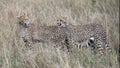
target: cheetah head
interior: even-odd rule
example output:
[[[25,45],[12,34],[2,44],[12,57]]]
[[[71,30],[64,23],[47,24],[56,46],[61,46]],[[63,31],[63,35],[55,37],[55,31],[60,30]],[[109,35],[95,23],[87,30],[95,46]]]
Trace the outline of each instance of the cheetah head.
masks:
[[[30,24],[28,16],[25,14],[22,15],[18,17],[17,17],[19,25],[25,28],[31,27],[30,26]]]
[[[68,17],[62,17],[58,19],[57,20],[57,25],[61,27],[67,27],[68,23],[66,22],[67,18]]]

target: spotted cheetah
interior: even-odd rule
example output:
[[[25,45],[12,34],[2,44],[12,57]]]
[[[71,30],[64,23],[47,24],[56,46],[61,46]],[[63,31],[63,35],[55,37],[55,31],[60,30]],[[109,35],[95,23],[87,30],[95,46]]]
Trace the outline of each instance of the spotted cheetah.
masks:
[[[37,26],[33,23],[31,23],[27,15],[25,14],[20,16],[16,19],[18,19],[18,23],[21,28],[20,27],[21,32],[20,30],[21,36],[21,37],[25,43],[26,48],[27,47],[31,46],[31,44],[33,44],[37,42],[47,43],[51,42],[49,43],[54,43],[55,45],[59,45],[64,42],[65,44],[66,40],[66,31],[65,33],[66,29],[67,28],[61,28],[56,25],[48,26]]]
[[[104,54],[104,51],[102,50],[106,49],[110,52],[111,52],[111,48],[109,47],[107,37],[105,28],[101,25],[96,23],[92,23],[83,25],[70,25],[72,24],[68,25],[67,23],[64,19],[64,17],[61,17],[61,18],[57,20],[57,23],[59,27],[63,28],[67,28],[68,30],[68,34],[70,35],[66,35],[69,37],[69,40],[72,40],[77,43],[83,43],[81,42],[87,41],[87,43],[86,43],[91,49],[91,50],[95,52],[97,50],[98,50],[100,55]],[[65,25],[65,27],[62,26]]]

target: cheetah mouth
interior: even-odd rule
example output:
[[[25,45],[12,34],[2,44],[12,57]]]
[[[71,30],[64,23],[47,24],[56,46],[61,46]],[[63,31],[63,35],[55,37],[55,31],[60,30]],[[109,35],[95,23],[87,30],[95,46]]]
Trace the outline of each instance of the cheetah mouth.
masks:
[[[61,23],[57,23],[58,26],[61,26]]]

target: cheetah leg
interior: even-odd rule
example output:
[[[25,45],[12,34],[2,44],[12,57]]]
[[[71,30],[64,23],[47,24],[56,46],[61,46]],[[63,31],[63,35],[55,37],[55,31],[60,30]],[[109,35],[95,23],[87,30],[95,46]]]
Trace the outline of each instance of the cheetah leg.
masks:
[[[65,40],[64,40],[66,48],[67,48],[68,52],[72,52],[70,50],[70,41],[67,36],[66,36]]]
[[[103,55],[103,51],[102,42],[98,40],[96,42],[96,46],[99,52],[99,55],[102,56]]]
[[[27,48],[30,48],[31,46],[31,44],[29,38],[26,36],[22,37],[22,38],[25,43],[25,47]]]
[[[109,53],[113,52],[112,51],[111,47],[107,44],[106,43],[105,48],[108,52]]]
[[[26,42],[25,45],[26,48],[31,48],[31,46],[30,42]]]

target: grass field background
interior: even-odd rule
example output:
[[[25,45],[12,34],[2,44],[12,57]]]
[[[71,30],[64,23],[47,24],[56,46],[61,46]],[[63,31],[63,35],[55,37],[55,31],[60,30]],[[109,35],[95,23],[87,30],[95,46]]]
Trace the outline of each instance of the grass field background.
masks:
[[[117,51],[119,47],[119,21],[119,0],[0,0],[0,68],[118,68],[119,65],[117,59]],[[108,54],[103,58],[105,59],[100,60],[100,58],[95,55],[91,54],[88,50],[81,50],[76,48],[72,53],[69,53],[57,50],[57,51],[52,48],[53,44],[47,44],[39,43],[34,45],[33,49],[29,50],[26,50],[23,40],[19,37],[19,32],[16,33],[16,31],[19,31],[19,26],[17,22],[17,16],[19,16],[24,13],[27,13],[30,18],[31,23],[34,23],[40,25],[38,26],[45,25],[56,25],[56,20],[61,16],[65,16],[69,19],[66,20],[70,23],[75,25],[92,23],[94,22],[102,24],[105,28],[106,28],[109,41],[109,45],[111,46],[113,50],[113,54]]]

